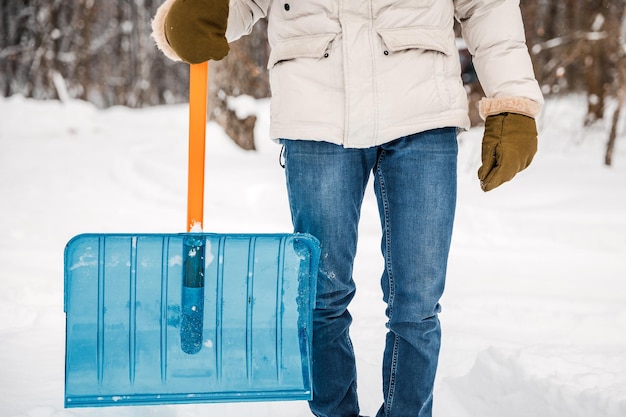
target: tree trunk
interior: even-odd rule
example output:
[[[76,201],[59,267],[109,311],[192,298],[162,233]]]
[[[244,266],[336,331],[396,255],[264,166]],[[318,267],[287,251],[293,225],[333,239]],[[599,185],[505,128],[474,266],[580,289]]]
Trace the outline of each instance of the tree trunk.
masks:
[[[267,24],[266,20],[261,20],[255,26],[252,33],[231,44],[229,54],[223,60],[210,63],[209,80],[209,119],[217,122],[234,141],[242,148],[248,150],[255,150],[254,130],[256,123],[256,116],[250,115],[239,116],[234,109],[229,106],[229,99],[242,95],[248,95],[256,99],[270,97],[269,79],[266,67],[269,55],[269,47],[267,41]]]
[[[617,104],[611,123],[611,128],[609,134],[605,156],[605,165],[612,166],[614,148],[618,134],[618,126],[626,98],[626,51],[624,48],[626,40],[626,14],[624,10],[624,2],[623,0],[613,5],[613,8],[609,12],[610,17],[607,22],[607,30],[609,33],[609,59],[613,61],[616,69],[613,89]]]
[[[623,99],[618,105],[613,115],[606,151],[605,156],[605,165],[610,166],[612,165],[614,148],[617,136],[618,124],[621,112],[623,105]]]

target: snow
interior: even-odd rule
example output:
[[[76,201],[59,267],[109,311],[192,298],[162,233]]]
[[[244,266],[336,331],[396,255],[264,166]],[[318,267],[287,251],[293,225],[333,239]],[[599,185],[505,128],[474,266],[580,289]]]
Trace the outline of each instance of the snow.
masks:
[[[443,343],[435,392],[435,417],[591,417],[626,417],[626,141],[619,137],[612,167],[603,166],[607,126],[581,127],[585,106],[584,97],[549,99],[540,122],[540,150],[531,167],[509,184],[486,194],[481,191],[475,173],[479,165],[480,129],[471,130],[460,137],[458,208],[446,292],[442,304]],[[0,99],[0,364],[0,417],[149,417],[187,417],[205,415],[308,417],[309,413],[305,402],[256,403],[63,409],[64,358],[63,249],[70,237],[83,232],[184,232],[186,216],[187,107],[182,104],[137,110],[119,107],[101,111],[83,101],[45,102],[15,97]],[[253,105],[244,99],[245,112],[256,111],[258,118],[258,153],[239,150],[216,124],[208,124],[204,231],[220,232],[289,232],[291,227],[278,146],[268,140],[268,103],[262,100]],[[379,374],[385,321],[378,281],[381,262],[378,252],[379,228],[373,192],[369,190],[364,204],[355,277],[359,290],[351,308],[355,319],[352,332],[358,361],[362,414],[374,415],[381,401]]]

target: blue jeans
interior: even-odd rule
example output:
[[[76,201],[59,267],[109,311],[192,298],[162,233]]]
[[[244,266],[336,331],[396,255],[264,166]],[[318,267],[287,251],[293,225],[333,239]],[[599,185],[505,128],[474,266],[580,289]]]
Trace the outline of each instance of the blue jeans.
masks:
[[[384,262],[381,284],[388,322],[382,373],[384,402],[376,417],[432,416],[433,387],[440,347],[439,300],[443,293],[456,201],[456,178],[457,142],[455,128],[443,128],[415,134],[375,147],[363,149],[350,149],[325,142],[283,140],[287,185],[293,223],[296,232],[308,232],[321,241],[321,255],[313,329],[313,399],[310,403],[311,410],[318,417],[359,417],[354,353],[349,334],[351,319],[348,306],[354,295],[353,264],[356,252],[358,225],[363,197],[370,174],[374,174],[374,184],[382,228],[381,246]]]

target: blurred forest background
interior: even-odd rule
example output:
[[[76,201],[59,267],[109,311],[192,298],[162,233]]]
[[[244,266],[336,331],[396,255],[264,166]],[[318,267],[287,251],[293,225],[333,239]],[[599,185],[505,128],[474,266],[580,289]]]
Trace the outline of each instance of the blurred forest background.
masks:
[[[188,65],[170,62],[157,50],[150,36],[150,22],[162,0],[0,0],[0,94],[6,97],[17,94],[36,99],[57,99],[62,101],[74,98],[88,101],[101,108],[117,105],[140,107],[186,102],[188,98]],[[521,5],[525,21],[526,35],[537,77],[546,96],[571,93],[586,94],[587,110],[584,120],[572,120],[584,127],[603,121],[607,124],[607,150],[605,163],[610,166],[613,146],[618,135],[618,123],[623,109],[626,84],[626,0],[522,0]],[[253,34],[234,43],[227,58],[222,61],[210,63],[209,117],[219,123],[243,149],[254,149],[253,130],[256,120],[254,115],[242,120],[228,107],[227,98],[244,94],[263,99],[270,95],[266,66],[268,51],[266,39],[266,22],[262,21],[255,27]],[[467,90],[472,103],[471,112],[473,123],[478,124],[475,104],[482,94],[465,51],[461,48],[460,53]]]

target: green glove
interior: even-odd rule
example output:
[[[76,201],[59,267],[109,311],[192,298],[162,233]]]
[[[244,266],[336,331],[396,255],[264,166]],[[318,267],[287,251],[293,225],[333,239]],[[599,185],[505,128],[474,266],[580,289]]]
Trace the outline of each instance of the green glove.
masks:
[[[229,0],[176,0],[172,5],[165,19],[165,33],[168,43],[181,59],[191,64],[196,64],[210,60],[220,60],[228,54],[229,46],[225,36],[229,11]]]
[[[485,124],[485,130],[482,145],[482,165],[478,171],[478,176],[481,182],[481,187],[485,192],[489,191],[510,180],[519,172],[529,166],[537,150],[537,130],[535,120],[530,117],[514,113],[503,113],[487,117]]]

